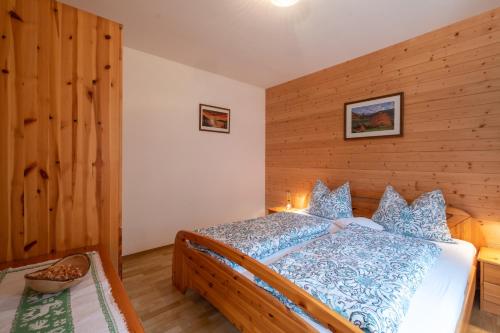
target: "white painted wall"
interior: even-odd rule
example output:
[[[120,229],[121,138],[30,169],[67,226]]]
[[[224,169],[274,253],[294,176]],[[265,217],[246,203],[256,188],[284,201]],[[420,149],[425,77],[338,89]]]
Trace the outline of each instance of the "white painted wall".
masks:
[[[173,243],[177,230],[206,226],[264,215],[265,119],[265,93],[264,89],[128,48],[124,48],[123,133],[123,255],[129,254]],[[231,134],[200,132],[198,128],[198,111],[199,103],[231,108]]]

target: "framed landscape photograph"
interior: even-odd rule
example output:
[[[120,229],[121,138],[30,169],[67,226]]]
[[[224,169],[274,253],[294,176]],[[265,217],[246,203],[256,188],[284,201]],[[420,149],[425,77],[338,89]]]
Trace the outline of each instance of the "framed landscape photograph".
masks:
[[[403,135],[403,92],[395,94],[347,103],[344,105],[345,111],[345,124],[344,139],[348,139],[399,136]]]
[[[217,132],[230,134],[230,109],[213,106],[204,104],[199,104],[199,130],[204,131]]]

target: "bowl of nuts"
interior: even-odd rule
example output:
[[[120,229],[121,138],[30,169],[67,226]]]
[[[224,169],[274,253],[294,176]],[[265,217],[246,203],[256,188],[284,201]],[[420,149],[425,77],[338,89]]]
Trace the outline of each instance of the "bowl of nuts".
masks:
[[[90,269],[90,259],[86,254],[81,253],[65,257],[44,269],[29,273],[25,275],[25,284],[30,288],[41,293],[55,293],[76,285],[83,280]]]

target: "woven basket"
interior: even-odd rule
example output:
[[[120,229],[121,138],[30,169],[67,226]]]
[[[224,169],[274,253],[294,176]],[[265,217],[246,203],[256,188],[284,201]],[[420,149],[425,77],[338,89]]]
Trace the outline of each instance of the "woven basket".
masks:
[[[47,268],[30,273],[25,275],[25,282],[26,286],[41,293],[55,293],[73,286],[81,282],[87,275],[90,269],[90,259],[85,253],[80,253],[64,257]],[[78,267],[83,274],[81,277],[62,281],[36,278],[35,273],[46,270],[51,267],[63,264],[70,264],[75,267]]]

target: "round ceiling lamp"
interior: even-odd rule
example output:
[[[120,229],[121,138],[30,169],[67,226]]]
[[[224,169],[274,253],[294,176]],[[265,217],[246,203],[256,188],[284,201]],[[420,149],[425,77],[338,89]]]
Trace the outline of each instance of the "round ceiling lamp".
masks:
[[[289,7],[296,4],[299,0],[271,0],[272,4],[279,7]]]

